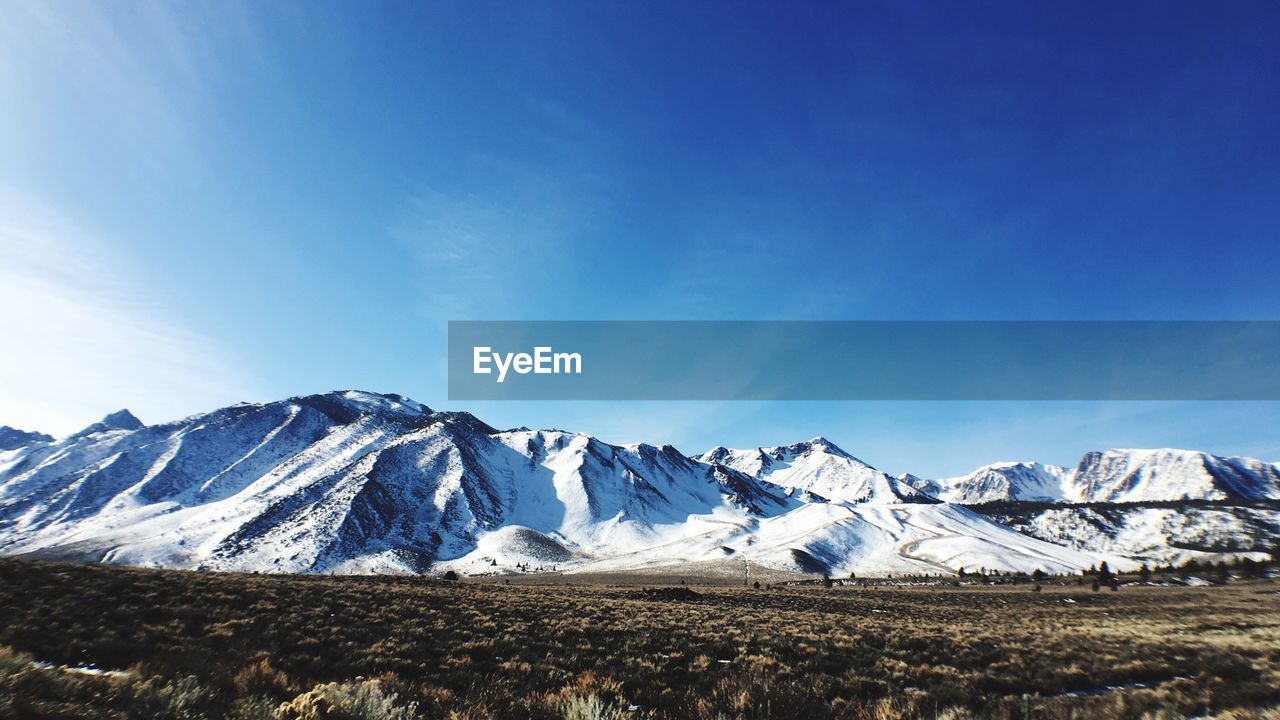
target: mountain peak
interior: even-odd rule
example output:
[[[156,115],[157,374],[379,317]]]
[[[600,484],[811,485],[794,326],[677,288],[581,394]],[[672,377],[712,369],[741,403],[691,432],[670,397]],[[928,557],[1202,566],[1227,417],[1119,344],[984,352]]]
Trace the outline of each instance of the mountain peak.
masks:
[[[816,448],[820,448],[831,453],[847,457],[852,457],[849,453],[830,440],[824,437],[819,435],[807,441],[810,446]]]
[[[105,429],[124,430],[135,430],[145,426],[129,409],[125,408],[104,416],[98,424],[102,425]]]
[[[17,449],[38,443],[52,442],[53,438],[47,434],[31,431],[24,431],[8,426],[0,425],[0,451]]]
[[[395,416],[414,418],[430,415],[433,411],[426,406],[402,395],[391,393],[386,394],[357,390],[337,390],[328,392],[292,397],[289,402],[314,408],[345,424],[367,416]]]
[[[424,406],[418,405],[433,417],[474,432],[490,435],[501,432],[470,413],[465,411],[441,411],[432,413]]]
[[[828,439],[822,436],[816,436],[811,439],[786,446],[782,446],[775,448],[765,448],[766,452],[772,451],[774,455],[781,454],[800,455],[814,451],[819,451],[844,458],[855,459],[851,454],[844,450]]]
[[[433,411],[423,404],[397,393],[381,393],[359,390],[340,390],[323,394],[329,398],[368,412],[383,412],[388,411],[415,414],[429,414]]]
[[[111,431],[131,431],[146,427],[143,423],[127,409],[122,409],[104,416],[101,420],[86,427],[69,437],[78,438],[97,433]]]
[[[907,503],[912,504],[939,504],[940,500],[901,479],[895,478],[883,473],[879,473],[865,483],[863,495],[852,500],[855,502],[867,505],[879,505]]]
[[[1063,485],[1069,472],[1060,466],[1043,464],[1036,462],[1005,461],[985,465],[964,476],[928,481],[927,485],[914,485],[927,492],[932,485],[935,495],[949,502],[964,504],[980,504],[1003,501],[1053,502],[1063,498]]]
[[[1067,496],[1078,501],[1103,502],[1132,502],[1181,500],[1280,499],[1280,474],[1275,466],[1251,458],[1223,457],[1204,452],[1170,448],[1148,449],[1118,448],[1086,453],[1067,479]]]

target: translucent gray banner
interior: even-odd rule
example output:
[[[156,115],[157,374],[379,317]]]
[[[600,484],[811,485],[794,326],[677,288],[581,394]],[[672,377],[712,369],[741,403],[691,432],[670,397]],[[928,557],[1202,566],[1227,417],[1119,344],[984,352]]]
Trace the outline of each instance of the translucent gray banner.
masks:
[[[450,321],[448,332],[448,383],[450,400],[1280,400],[1280,321],[1266,321]]]

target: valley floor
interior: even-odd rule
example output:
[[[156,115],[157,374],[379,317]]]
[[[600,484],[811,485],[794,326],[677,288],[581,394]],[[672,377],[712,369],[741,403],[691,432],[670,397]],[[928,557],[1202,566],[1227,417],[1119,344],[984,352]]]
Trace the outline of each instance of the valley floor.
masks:
[[[0,559],[0,718],[508,718],[961,718],[1280,717],[1280,586],[1267,580],[1216,587],[1123,587],[1117,593],[1072,584],[1004,587],[777,586],[760,590],[716,584],[662,585],[669,577],[621,582],[602,577],[507,581],[501,578],[455,582],[399,577],[273,576],[149,570]]]

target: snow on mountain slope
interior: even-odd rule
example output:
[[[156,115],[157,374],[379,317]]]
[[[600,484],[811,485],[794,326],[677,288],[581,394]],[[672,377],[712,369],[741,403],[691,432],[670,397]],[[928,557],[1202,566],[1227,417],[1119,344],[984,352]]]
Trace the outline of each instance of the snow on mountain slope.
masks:
[[[1118,566],[1178,543],[1177,532],[1205,543],[1241,542],[1271,526],[1267,515],[1195,516],[1181,510],[1101,523],[1077,514],[1009,518],[1022,534],[959,505],[1002,500],[1105,498],[1107,502],[1190,496],[1217,499],[1277,497],[1275,465],[1178,451],[1113,451],[1091,455],[1074,471],[1026,463],[994,464],[962,478],[934,482],[907,475],[892,479],[822,438],[787,446],[749,450],[716,449],[691,458],[669,446],[611,445],[587,435],[553,430],[496,430],[466,413],[438,412],[400,396],[349,391],[299,397],[266,404],[239,404],[175,422],[146,426],[125,410],[60,441],[42,439],[0,452],[0,553],[162,566],[288,572],[417,572],[455,568],[468,572],[639,567],[690,561],[749,561],[788,570],[839,573],[953,571],[958,568],[1071,571],[1106,559]]]
[[[1273,465],[1249,458],[1220,457],[1201,452],[1171,449],[1145,450],[1116,449],[1103,452],[1088,452],[1064,481],[1063,499],[1072,502],[1130,502],[1187,500],[1280,499],[1280,471]]]
[[[1280,511],[1272,507],[1229,506],[1204,504],[1175,507],[1162,503],[1156,506],[1145,505],[1069,506],[1031,509],[1000,514],[992,518],[1038,538],[1091,553],[1124,555],[1149,564],[1181,564],[1191,559],[1217,561],[1254,549],[1256,560],[1266,556],[1260,548],[1269,548],[1280,535]]]
[[[1059,466],[1028,462],[1006,462],[984,466],[965,476],[933,481],[937,497],[947,502],[963,504],[977,504],[1000,501],[1027,501],[1050,502],[1060,500],[1063,494],[1062,485],[1068,470]]]
[[[471,567],[478,560],[506,568],[516,564],[524,550],[507,550],[493,535],[504,537],[512,525],[564,544],[567,551],[580,558],[621,553],[670,542],[725,522],[741,522],[749,516],[769,516],[797,507],[800,502],[728,468],[692,461],[670,446],[657,447],[646,445],[613,446],[586,435],[552,431],[517,430],[494,434],[494,439],[501,448],[484,459],[481,474],[506,479],[498,484],[507,491],[500,503],[504,509],[502,525],[483,528],[477,549],[458,558],[454,566]]]
[[[698,456],[699,461],[720,464],[779,487],[807,492],[827,499],[857,503],[938,502],[915,488],[874,468],[851,455],[824,438],[818,437],[808,441],[787,446],[742,450],[717,447]]]
[[[99,429],[31,452],[0,473],[0,552],[79,557],[132,564],[279,571],[365,570],[418,571],[436,562],[487,552],[490,561],[517,563],[538,555],[575,557],[631,550],[700,530],[696,519],[780,513],[799,504],[784,493],[724,467],[695,462],[668,446],[612,446],[584,435],[550,431],[498,432],[465,413],[437,413],[401,397],[349,392],[295,398],[265,405],[240,405],[173,423],[129,430]]]
[[[0,424],[0,451],[11,451],[37,444],[52,442],[53,438],[47,434],[29,431],[24,431]]]
[[[991,511],[993,519],[1037,538],[1094,553],[1119,554],[1147,563],[1178,564],[1191,559],[1222,559],[1238,552],[1263,552],[1280,540],[1280,510],[1268,504],[1279,496],[1275,465],[1245,458],[1225,458],[1194,451],[1166,450],[1112,450],[1087,454],[1074,470],[1062,472],[1056,484],[1052,477],[1007,476],[1008,482],[972,482],[983,474],[980,470],[942,493],[943,499],[970,504],[1009,500],[1050,501],[1054,506],[1002,506]]]
[[[935,480],[923,480],[914,476],[904,476],[899,479],[909,485],[948,502],[971,505],[993,502],[1025,501],[1036,502],[1104,503],[1167,502],[1186,500],[1256,500],[1280,498],[1280,472],[1275,465],[1250,458],[1220,457],[1201,452],[1171,449],[1114,449],[1103,452],[1090,452],[1072,469],[1027,462],[986,465],[965,476]]]
[[[377,457],[372,453],[431,425],[422,408],[393,398],[360,393],[335,393],[261,405],[234,406],[173,423],[128,430],[103,429],[79,434],[29,454],[0,474],[0,550],[89,557],[133,564],[297,570],[315,569],[335,542],[339,543],[368,509],[362,503],[377,487],[369,473]]]
[[[980,568],[1030,572],[1036,569],[1058,573],[1071,573],[1106,560],[1117,566],[1132,565],[1126,559],[1106,554],[1087,553],[1044,542],[999,525],[958,505],[909,503],[873,505],[833,502],[807,504],[780,516],[719,525],[702,534],[644,550],[583,565],[578,570],[588,572],[604,570],[662,566],[678,562],[741,561],[805,573],[824,573],[833,575],[891,573],[951,573],[963,568],[974,571]]]
[[[125,431],[131,431],[144,427],[143,423],[127,409],[122,409],[104,417],[99,421],[77,432],[71,437],[81,437],[96,433],[120,430]]]

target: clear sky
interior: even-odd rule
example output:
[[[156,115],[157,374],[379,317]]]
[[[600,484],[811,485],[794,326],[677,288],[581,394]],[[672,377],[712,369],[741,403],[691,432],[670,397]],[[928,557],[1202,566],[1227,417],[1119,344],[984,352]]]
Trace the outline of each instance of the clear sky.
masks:
[[[954,475],[993,460],[1030,459],[1072,464],[1084,450],[1114,446],[1180,446],[1280,460],[1278,403],[526,403],[450,405],[445,396],[444,344],[447,319],[1280,319],[1280,52],[1280,6],[1273,3],[678,3],[50,2],[16,0],[0,13],[0,423],[66,434],[123,405],[151,423],[229,404],[346,387],[404,393],[433,407],[471,410],[495,426],[551,426],[590,432],[610,441],[670,442],[685,450],[785,443],[821,434],[887,471]]]

